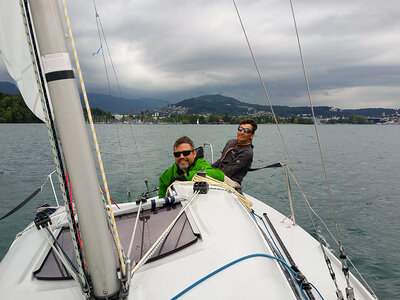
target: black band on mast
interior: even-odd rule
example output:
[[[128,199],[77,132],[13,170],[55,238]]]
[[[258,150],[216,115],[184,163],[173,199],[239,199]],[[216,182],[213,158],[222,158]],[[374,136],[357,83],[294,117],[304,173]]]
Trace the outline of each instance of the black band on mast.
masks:
[[[75,78],[74,73],[72,70],[62,70],[64,71],[60,71],[50,72],[45,75],[47,83],[48,82],[59,80]]]

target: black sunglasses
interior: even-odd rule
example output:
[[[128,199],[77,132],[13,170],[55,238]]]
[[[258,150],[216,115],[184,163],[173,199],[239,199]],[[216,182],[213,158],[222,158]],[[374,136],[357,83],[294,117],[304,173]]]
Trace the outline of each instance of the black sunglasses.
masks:
[[[238,127],[238,131],[241,131],[239,132],[244,131],[246,134],[253,133],[253,131],[247,128],[244,128],[240,126]]]
[[[178,158],[179,157],[180,157],[182,153],[185,157],[189,155],[191,155],[189,154],[195,150],[184,150],[186,151],[178,152],[173,152],[174,157]]]

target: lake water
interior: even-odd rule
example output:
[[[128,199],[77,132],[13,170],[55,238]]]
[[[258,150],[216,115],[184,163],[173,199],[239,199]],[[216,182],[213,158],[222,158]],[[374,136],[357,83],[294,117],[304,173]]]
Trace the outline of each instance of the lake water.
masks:
[[[346,251],[380,299],[400,299],[400,256],[398,252],[400,236],[399,201],[400,187],[398,183],[400,176],[400,126],[368,125],[323,125],[318,127],[341,236]],[[213,144],[215,157],[219,155],[227,139],[236,137],[236,125],[116,125],[98,124],[96,128],[111,196],[116,202],[125,202],[129,200],[125,192],[129,189],[133,199],[146,190],[143,178],[147,178],[151,187],[157,186],[159,174],[173,163],[172,146],[175,139],[183,135],[191,136],[197,146],[207,143]],[[0,217],[24,199],[46,180],[46,176],[55,169],[44,124],[0,124]],[[309,201],[317,213],[326,220],[330,229],[334,232],[333,220],[313,126],[285,125],[281,127],[298,176]],[[243,184],[244,191],[267,203],[285,214],[289,214],[285,178],[281,169],[267,169],[248,173]],[[47,182],[42,192],[17,213],[0,222],[0,259],[5,255],[16,234],[22,230],[33,220],[36,206],[44,201],[53,204],[51,187]],[[254,140],[255,152],[253,167],[262,166],[280,161],[288,162],[275,125],[260,125]],[[297,221],[308,231],[312,231],[300,194],[296,192],[292,181]],[[323,232],[334,252],[338,253],[334,242]],[[210,150],[206,147],[206,160],[211,160]]]

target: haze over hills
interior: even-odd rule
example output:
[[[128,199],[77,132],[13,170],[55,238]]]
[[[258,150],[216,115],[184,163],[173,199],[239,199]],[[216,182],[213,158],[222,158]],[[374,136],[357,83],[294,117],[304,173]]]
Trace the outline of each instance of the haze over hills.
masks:
[[[246,103],[233,98],[220,95],[207,95],[194,98],[186,99],[162,109],[156,110],[162,114],[166,110],[170,115],[172,108],[180,108],[178,109],[182,114],[182,108],[184,108],[186,114],[216,114],[222,116],[226,114],[234,116],[249,115],[266,115],[271,114],[271,110],[269,107],[261,105]],[[324,118],[330,118],[334,116],[341,117],[347,117],[351,115],[359,115],[367,117],[381,117],[383,112],[387,115],[392,115],[398,111],[394,109],[378,108],[346,109],[342,109],[325,106],[316,106],[314,109],[315,115]],[[280,117],[285,117],[302,115],[306,116],[311,114],[311,108],[306,106],[302,107],[294,107],[273,105],[273,108],[276,115]]]
[[[107,112],[125,114],[131,113],[135,114],[139,114],[144,111],[161,107],[166,106],[170,104],[170,102],[164,100],[152,98],[147,98],[131,99],[120,97],[112,97],[106,94],[88,93],[88,97],[91,108],[99,108]],[[10,95],[19,94],[19,90],[17,88],[13,83],[7,82],[0,82],[0,91]],[[84,107],[83,97],[81,97],[81,102]]]
[[[164,100],[152,98],[147,98],[131,99],[119,97],[115,97],[103,94],[92,93],[88,93],[88,97],[89,101],[91,107],[95,108],[96,107],[108,112],[122,114],[139,114],[143,111],[154,109],[166,106],[170,104],[170,102]],[[84,105],[83,99],[81,104]]]
[[[92,108],[98,108],[106,112],[122,114],[139,114],[143,111],[150,113],[157,113],[162,116],[167,116],[175,113],[197,114],[201,115],[214,114],[221,116],[228,114],[233,116],[252,115],[268,115],[272,112],[269,107],[261,105],[242,102],[234,98],[221,95],[207,95],[185,99],[174,104],[164,100],[152,98],[147,98],[131,99],[119,97],[110,97],[109,95],[93,93],[88,93],[89,103]],[[367,117],[380,117],[383,113],[390,116],[398,111],[394,109],[380,108],[346,109],[342,109],[325,106],[316,106],[314,109],[316,116],[320,116],[324,118],[329,118],[334,116],[341,117],[347,117],[351,115],[359,115]],[[311,111],[309,107],[272,106],[276,114],[281,117],[310,115]],[[5,82],[0,82],[0,90],[7,94],[20,94],[14,83]]]
[[[18,89],[13,83],[7,82],[0,82],[0,91],[2,91],[4,93],[12,95],[19,94],[19,90]]]

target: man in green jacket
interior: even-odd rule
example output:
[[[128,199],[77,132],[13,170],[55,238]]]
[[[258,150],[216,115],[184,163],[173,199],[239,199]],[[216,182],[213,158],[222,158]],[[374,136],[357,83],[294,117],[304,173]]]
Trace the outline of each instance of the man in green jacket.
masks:
[[[166,191],[169,185],[176,180],[183,181],[190,181],[198,171],[202,171],[206,172],[208,176],[221,181],[224,181],[224,174],[221,170],[213,168],[207,163],[201,155],[196,155],[198,154],[194,147],[193,141],[188,136],[184,136],[175,141],[173,148],[175,160],[175,163],[162,174],[159,179],[159,189],[158,194],[160,198],[166,196]]]

